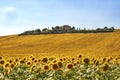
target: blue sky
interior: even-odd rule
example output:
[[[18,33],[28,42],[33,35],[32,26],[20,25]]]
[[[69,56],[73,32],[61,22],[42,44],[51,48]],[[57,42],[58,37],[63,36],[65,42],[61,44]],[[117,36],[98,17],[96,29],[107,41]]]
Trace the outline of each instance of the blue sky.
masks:
[[[45,27],[52,27],[52,26],[68,24],[72,26],[83,28],[85,27],[90,29],[94,28],[107,26],[109,27],[113,26],[117,28],[120,28],[120,0],[0,0],[0,36],[2,35],[17,34],[22,32],[26,30],[29,30],[38,28],[42,29]]]

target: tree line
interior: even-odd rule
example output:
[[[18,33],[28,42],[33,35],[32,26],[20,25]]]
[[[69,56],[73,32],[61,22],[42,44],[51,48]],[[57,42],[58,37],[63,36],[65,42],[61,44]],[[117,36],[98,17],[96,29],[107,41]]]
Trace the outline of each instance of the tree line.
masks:
[[[64,26],[57,26],[50,28],[52,29],[47,28],[43,28],[41,31],[40,29],[32,30],[24,31],[23,33],[19,34],[19,36],[22,35],[30,35],[43,34],[55,34],[68,33],[99,33],[112,32],[115,30],[114,27],[109,27],[111,28],[106,27],[102,28],[90,29],[83,28],[85,29],[77,28],[76,30],[74,26],[66,25],[62,25]]]

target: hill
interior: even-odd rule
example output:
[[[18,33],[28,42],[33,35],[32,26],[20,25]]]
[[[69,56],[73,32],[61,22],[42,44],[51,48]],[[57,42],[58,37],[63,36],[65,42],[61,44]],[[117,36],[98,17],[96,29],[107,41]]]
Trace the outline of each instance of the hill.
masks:
[[[6,56],[12,56],[12,57],[20,55],[29,55],[33,54],[39,57],[42,56],[65,56],[69,55],[70,56],[74,56],[80,54],[82,54],[88,56],[101,56],[116,55],[120,55],[120,30],[116,30],[116,31],[109,33],[86,33],[88,34],[80,33],[75,33],[57,34],[51,34],[33,35],[19,36],[15,35],[7,36],[1,36],[0,39],[0,55]]]

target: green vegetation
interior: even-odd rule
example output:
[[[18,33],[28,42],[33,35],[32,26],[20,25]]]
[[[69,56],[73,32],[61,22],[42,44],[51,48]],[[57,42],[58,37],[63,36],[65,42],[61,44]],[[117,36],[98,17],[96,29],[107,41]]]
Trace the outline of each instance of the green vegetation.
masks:
[[[30,35],[43,34],[55,34],[68,33],[98,33],[109,32],[113,32],[114,31],[114,27],[108,28],[108,27],[93,29],[85,29],[87,28],[82,29],[78,28],[76,30],[74,26],[72,27],[68,25],[65,25],[61,26],[56,26],[51,28],[53,29],[46,28],[42,29],[42,31],[39,29],[33,30],[29,30],[24,32],[18,35]]]
[[[8,60],[7,61],[2,58],[4,57],[1,57],[0,62],[0,80],[119,80],[120,78],[120,56],[116,56],[100,57],[94,57],[88,58],[84,57],[81,55],[80,55],[76,57],[63,57],[59,58],[53,57],[49,57],[37,58],[33,56],[21,58],[12,59]]]

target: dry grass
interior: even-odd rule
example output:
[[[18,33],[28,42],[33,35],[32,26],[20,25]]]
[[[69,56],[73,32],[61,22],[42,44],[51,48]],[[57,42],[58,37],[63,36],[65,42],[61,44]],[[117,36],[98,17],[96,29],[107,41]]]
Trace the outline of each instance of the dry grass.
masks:
[[[47,56],[75,56],[79,54],[82,54],[86,56],[103,56],[116,55],[120,55],[120,30],[116,30],[115,32],[111,33],[95,33],[83,34],[79,33],[69,34],[56,34],[38,35],[20,36],[14,35],[10,36],[6,36],[0,37],[0,55],[7,57],[10,56],[8,57],[22,56],[29,55],[33,54],[38,57]]]

